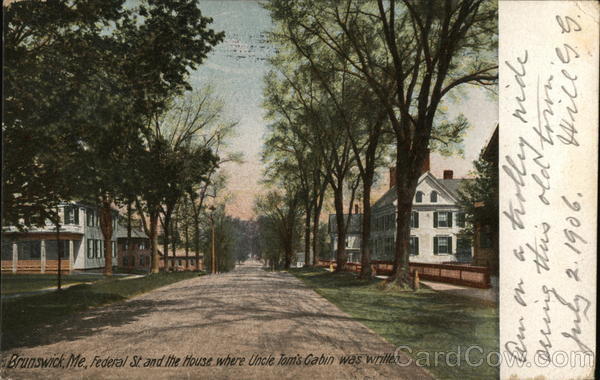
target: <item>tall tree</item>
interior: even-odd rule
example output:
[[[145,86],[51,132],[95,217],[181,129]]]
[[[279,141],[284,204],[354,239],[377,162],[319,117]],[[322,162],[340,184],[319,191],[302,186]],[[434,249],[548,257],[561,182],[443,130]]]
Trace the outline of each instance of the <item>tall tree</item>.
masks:
[[[194,199],[200,198],[199,205],[189,204],[193,207],[201,207],[203,200],[202,190],[197,195],[194,189],[203,189],[208,185],[215,172],[221,164],[239,159],[235,153],[224,154],[222,158],[218,156],[223,147],[232,133],[237,123],[224,120],[222,100],[215,96],[211,85],[188,93],[172,102],[168,111],[156,120],[151,138],[163,138],[174,154],[173,159],[180,162],[174,163],[178,170],[165,172],[164,182],[166,186],[164,203],[161,209],[162,215],[161,221],[163,233],[165,252],[170,241],[170,236],[172,215],[178,203],[184,194],[192,195]],[[212,158],[209,153],[212,152]]]
[[[422,166],[434,139],[448,143],[463,130],[465,124],[460,121],[439,126],[435,124],[436,115],[446,96],[463,84],[494,85],[497,80],[496,40],[497,12],[496,3],[482,0],[387,0],[366,1],[362,0],[347,0],[333,3],[310,0],[291,2],[283,0],[272,0],[270,4],[273,18],[292,28],[299,28],[306,39],[324,44],[343,61],[336,69],[366,82],[384,107],[395,139],[396,151],[396,193],[397,197],[396,250],[393,273],[389,280],[405,285],[409,283],[408,250],[410,216],[414,194]]]
[[[476,233],[480,234],[480,240],[485,235],[489,234],[491,245],[496,252],[498,252],[499,207],[498,204],[498,178],[497,147],[496,150],[496,157],[491,161],[484,156],[484,151],[474,163],[475,170],[473,171],[474,179],[466,182],[463,185],[459,190],[459,203],[466,215],[466,220],[465,227],[461,230],[461,234],[473,241]],[[498,256],[496,255],[493,261],[489,263],[492,273],[497,274],[498,270]],[[482,230],[488,227],[489,231]]]
[[[57,205],[62,201],[78,196],[76,172],[72,169],[80,164],[80,155],[84,147],[81,143],[81,137],[90,120],[99,121],[102,115],[92,112],[95,106],[90,95],[92,90],[101,91],[107,86],[98,86],[107,76],[102,66],[114,51],[114,36],[104,33],[106,24],[119,24],[128,14],[123,9],[123,0],[115,0],[99,2],[82,0],[75,3],[67,1],[29,1],[3,2],[4,34],[3,88],[4,92],[3,133],[3,224],[19,226],[44,225],[47,218],[58,222]]]
[[[330,50],[322,42],[305,39],[305,33],[300,29],[283,24],[274,34],[275,40],[288,50],[292,49],[294,55],[305,61],[318,84],[332,99],[337,112],[341,115],[342,123],[348,138],[362,184],[362,208],[363,214],[361,232],[361,277],[366,278],[371,276],[370,255],[371,203],[370,193],[375,180],[375,171],[388,144],[384,144],[381,140],[385,127],[386,116],[384,108],[365,82],[343,72],[339,73],[332,64],[335,60],[340,60],[339,65],[343,66],[346,62]],[[337,91],[340,86],[347,91]]]
[[[276,247],[281,247],[283,252],[284,269],[289,269],[291,265],[297,243],[300,205],[300,200],[298,188],[289,183],[284,185],[285,193],[274,190],[269,191],[264,195],[257,198],[255,205],[255,210],[258,216],[265,218],[269,226],[273,231],[274,243]]]
[[[265,106],[269,111],[268,116],[277,121],[271,127],[293,135],[296,143],[300,142],[311,147],[319,158],[321,175],[332,189],[337,218],[338,248],[337,247],[338,265],[337,270],[344,270],[347,257],[345,249],[347,224],[344,216],[345,196],[348,186],[350,191],[349,214],[353,203],[356,189],[360,183],[352,171],[353,159],[351,143],[345,130],[339,126],[346,121],[335,105],[337,95],[342,100],[349,100],[348,88],[344,83],[336,87],[334,96],[323,89],[314,79],[309,66],[303,65],[294,67],[287,63],[286,57],[282,55],[272,60],[272,64],[278,69],[277,73],[273,72],[266,77],[266,99]]]
[[[123,1],[114,0],[106,2],[56,0],[44,2],[22,1],[3,7],[11,24],[6,40],[10,42],[11,59],[5,65],[11,102],[11,122],[4,128],[15,147],[31,145],[31,136],[48,134],[48,141],[21,152],[27,155],[19,157],[17,149],[10,154],[7,169],[10,196],[6,205],[10,211],[7,215],[11,222],[34,219],[39,223],[45,218],[59,199],[70,199],[75,194],[84,199],[91,200],[99,206],[101,227],[105,242],[105,273],[110,275],[112,268],[112,207],[123,195],[124,182],[128,179],[119,168],[129,149],[139,143],[148,121],[163,113],[171,98],[190,88],[186,75],[205,59],[212,47],[223,39],[223,35],[208,28],[211,19],[203,16],[194,0],[146,0],[127,10],[123,10]],[[55,186],[58,181],[48,181],[50,166],[53,175],[74,178],[66,189]],[[36,93],[37,102],[27,101]],[[131,190],[127,188],[126,196],[131,198]],[[49,149],[62,144],[65,148]],[[25,166],[18,160],[32,163]],[[29,87],[29,94],[21,89]],[[46,150],[42,155],[39,146]]]

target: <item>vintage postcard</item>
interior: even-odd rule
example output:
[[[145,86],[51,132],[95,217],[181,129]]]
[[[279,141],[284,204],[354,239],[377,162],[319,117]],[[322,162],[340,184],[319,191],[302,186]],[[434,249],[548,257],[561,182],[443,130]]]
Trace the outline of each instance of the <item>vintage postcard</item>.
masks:
[[[596,374],[599,27],[600,7],[597,1],[423,0],[4,0],[0,372],[1,379],[172,379],[593,379]]]

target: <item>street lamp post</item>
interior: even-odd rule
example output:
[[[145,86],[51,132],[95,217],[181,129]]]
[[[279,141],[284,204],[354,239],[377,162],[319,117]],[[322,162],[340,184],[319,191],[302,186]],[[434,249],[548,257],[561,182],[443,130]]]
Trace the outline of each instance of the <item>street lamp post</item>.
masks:
[[[210,211],[211,211],[210,215],[211,225],[211,274],[215,274],[217,269],[216,261],[215,240],[215,233],[214,214],[215,208],[214,206],[210,206]]]

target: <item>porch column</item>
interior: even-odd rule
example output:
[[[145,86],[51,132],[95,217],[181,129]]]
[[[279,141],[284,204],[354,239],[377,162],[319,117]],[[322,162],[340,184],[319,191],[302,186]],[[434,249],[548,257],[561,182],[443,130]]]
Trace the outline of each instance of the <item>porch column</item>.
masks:
[[[45,273],[46,261],[46,251],[45,240],[41,240],[41,259],[40,257],[41,263],[41,273]]]
[[[13,240],[12,245],[12,272],[15,273],[17,272],[18,252],[17,242]]]
[[[70,273],[73,267],[74,246],[74,242],[73,240],[69,240],[69,273]]]

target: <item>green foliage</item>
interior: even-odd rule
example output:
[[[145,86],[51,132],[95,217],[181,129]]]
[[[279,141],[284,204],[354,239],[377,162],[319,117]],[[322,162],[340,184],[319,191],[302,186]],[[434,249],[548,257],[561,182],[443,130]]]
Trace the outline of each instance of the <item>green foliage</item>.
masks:
[[[451,121],[443,111],[448,106],[451,94],[468,84],[494,87],[497,81],[497,2],[484,0],[467,0],[445,1],[347,0],[336,2],[308,0],[270,0],[265,5],[278,26],[274,33],[277,39],[292,45],[296,52],[310,62],[311,71],[305,74],[305,82],[312,91],[314,76],[329,97],[320,95],[315,97],[319,103],[329,108],[320,113],[334,122],[330,124],[339,127],[352,120],[353,111],[344,112],[347,96],[356,101],[354,108],[361,109],[356,105],[364,98],[374,97],[372,103],[383,109],[388,120],[386,131],[392,135],[395,145],[396,185],[399,199],[397,212],[399,217],[409,218],[412,205],[406,201],[413,198],[422,165],[432,148],[444,154],[461,153],[463,134],[468,125],[462,115]],[[397,244],[395,271],[399,281],[408,281],[408,259],[407,244]],[[325,158],[326,162],[334,162],[337,169],[343,169],[336,177],[348,170],[335,159],[341,156],[332,155]],[[398,232],[397,236],[408,236],[409,223],[407,218]],[[307,86],[294,86],[294,80],[288,80],[294,96]],[[336,214],[342,214],[340,198],[336,195]],[[319,119],[306,117],[320,129]],[[307,97],[311,102],[300,102],[303,108],[307,104],[312,105],[313,97]],[[338,147],[344,147],[343,139],[338,137]],[[351,89],[369,89],[361,94]],[[318,139],[327,142],[326,136]]]
[[[497,230],[499,224],[499,220],[498,216],[499,210],[497,195],[498,187],[498,176],[497,163],[487,161],[481,155],[479,159],[473,162],[475,169],[473,173],[474,179],[466,182],[459,191],[459,204],[465,210],[467,225],[460,233],[473,237],[474,232],[473,228],[477,225],[482,226],[490,226],[491,230]]]
[[[44,224],[46,218],[56,219],[55,207],[61,200],[70,198],[78,192],[74,185],[78,179],[70,169],[81,164],[79,155],[83,149],[81,141],[82,129],[89,124],[80,122],[88,116],[95,121],[95,103],[83,104],[82,100],[89,99],[93,91],[102,92],[97,80],[99,76],[97,72],[104,51],[112,49],[111,37],[102,33],[103,29],[126,16],[121,0],[102,1],[79,1],[74,5],[67,1],[20,1],[3,4],[5,26],[4,37],[4,106],[3,139],[4,152],[3,163],[3,223],[20,226]]]
[[[300,246],[300,196],[294,187],[287,187],[282,191],[272,190],[263,195],[258,197],[255,204],[255,211],[257,215],[258,221],[260,257],[265,260],[269,260],[272,266],[289,268],[292,263],[295,250]]]
[[[233,218],[225,214],[224,205],[220,205],[215,211],[208,215],[209,223],[211,224],[205,226],[205,238],[203,243],[204,251],[204,266],[208,272],[212,266],[212,246],[213,242],[212,235],[212,229],[214,226],[214,244],[217,267],[217,272],[227,272],[233,269],[236,263],[236,235],[235,223]]]
[[[233,255],[236,262],[242,262],[253,256],[258,256],[259,250],[259,238],[258,225],[255,220],[241,220],[237,218],[232,218],[231,221],[232,226],[233,248]]]
[[[140,152],[141,138],[151,118],[163,113],[172,98],[191,88],[187,77],[190,70],[201,64],[213,47],[223,39],[223,33],[216,33],[208,27],[212,20],[203,16],[194,0],[146,0],[127,10],[122,1],[57,1],[17,1],[3,6],[6,25],[4,37],[5,44],[4,81],[6,96],[3,136],[6,149],[3,164],[4,182],[3,223],[26,226],[43,224],[47,218],[55,219],[54,209],[59,200],[81,198],[95,202],[100,198],[116,201],[120,197],[130,197],[140,179],[129,160]]]

